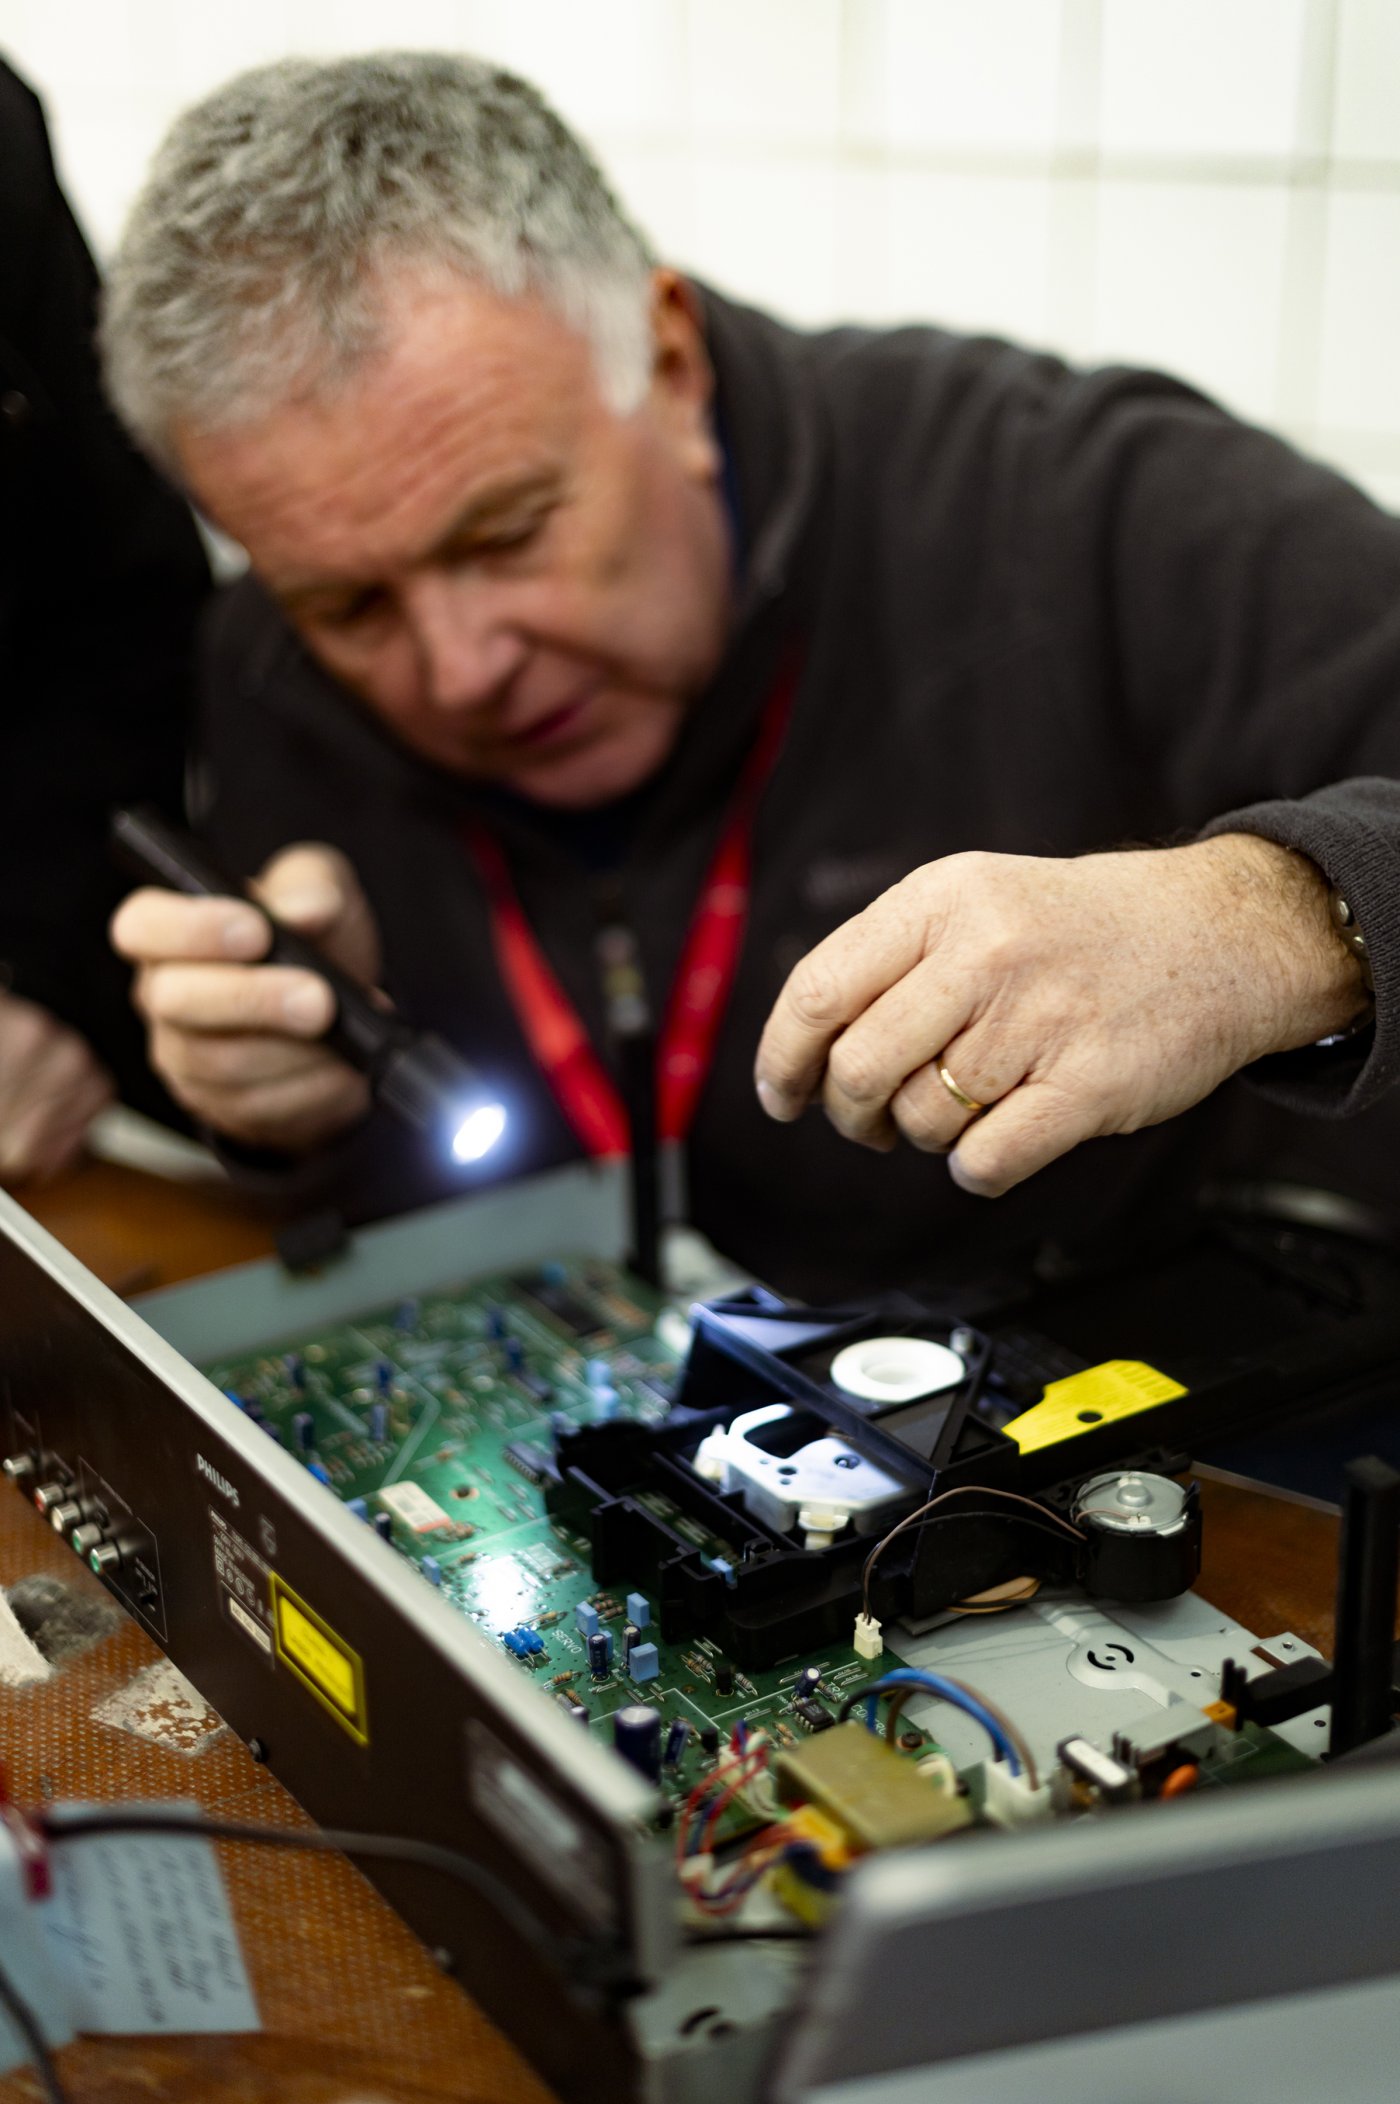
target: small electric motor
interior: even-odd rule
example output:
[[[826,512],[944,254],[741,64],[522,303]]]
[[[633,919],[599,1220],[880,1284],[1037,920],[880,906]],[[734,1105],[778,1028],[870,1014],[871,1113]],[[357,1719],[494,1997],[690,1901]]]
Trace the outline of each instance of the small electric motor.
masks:
[[[1189,1590],[1200,1573],[1202,1526],[1198,1487],[1194,1482],[1185,1487],[1162,1475],[1132,1471],[1102,1473],[1083,1484],[1076,1495],[1072,1516],[1086,1537],[1079,1555],[1079,1578],[1089,1595],[1132,1604],[1171,1599]]]

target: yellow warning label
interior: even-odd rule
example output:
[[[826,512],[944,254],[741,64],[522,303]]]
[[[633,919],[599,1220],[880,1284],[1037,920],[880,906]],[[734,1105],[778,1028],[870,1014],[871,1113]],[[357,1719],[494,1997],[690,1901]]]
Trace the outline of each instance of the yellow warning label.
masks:
[[[1104,1423],[1120,1420],[1187,1394],[1186,1387],[1140,1360],[1112,1360],[1048,1384],[1042,1400],[1003,1428],[1025,1454],[1083,1434]]]
[[[360,1745],[369,1743],[362,1660],[274,1571],[269,1576],[277,1654]]]

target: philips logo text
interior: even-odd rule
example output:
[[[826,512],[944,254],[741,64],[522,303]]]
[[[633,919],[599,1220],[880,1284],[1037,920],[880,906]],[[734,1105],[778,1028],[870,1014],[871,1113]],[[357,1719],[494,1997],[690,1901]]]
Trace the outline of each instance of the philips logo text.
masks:
[[[199,1471],[212,1486],[229,1502],[236,1508],[240,1502],[238,1490],[231,1484],[225,1476],[211,1465],[202,1454],[196,1452],[196,1464]]]

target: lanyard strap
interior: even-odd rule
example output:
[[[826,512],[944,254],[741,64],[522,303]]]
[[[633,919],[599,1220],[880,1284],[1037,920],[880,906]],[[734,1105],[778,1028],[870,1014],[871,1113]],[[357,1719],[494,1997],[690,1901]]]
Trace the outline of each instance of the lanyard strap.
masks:
[[[657,1047],[657,1136],[665,1143],[687,1138],[708,1073],[737,970],[749,909],[752,835],[759,802],[781,751],[800,672],[800,653],[790,649],[774,681],[690,920]],[[548,962],[526,916],[499,841],[480,824],[470,821],[464,829],[466,845],[485,887],[498,970],[533,1056],[582,1146],[594,1157],[620,1156],[629,1152],[629,1118],[621,1094],[590,1042],[585,1025]]]

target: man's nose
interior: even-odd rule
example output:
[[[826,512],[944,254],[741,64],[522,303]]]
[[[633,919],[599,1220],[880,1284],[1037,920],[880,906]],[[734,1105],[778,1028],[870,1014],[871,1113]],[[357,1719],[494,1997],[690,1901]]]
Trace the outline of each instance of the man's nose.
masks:
[[[424,696],[431,706],[446,711],[466,710],[489,700],[507,686],[528,653],[525,641],[506,621],[498,596],[488,581],[459,572],[426,575],[414,580],[404,601],[417,648]]]

